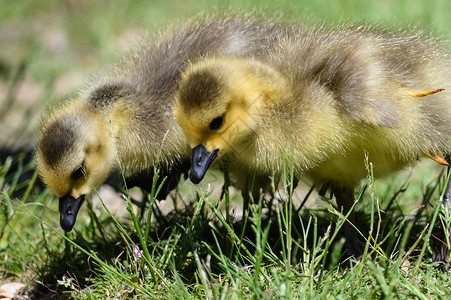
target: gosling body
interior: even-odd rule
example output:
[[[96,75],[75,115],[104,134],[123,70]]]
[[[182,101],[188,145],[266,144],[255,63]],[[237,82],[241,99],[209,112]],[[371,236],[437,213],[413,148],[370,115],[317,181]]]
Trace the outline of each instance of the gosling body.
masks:
[[[268,55],[257,59],[239,58],[231,56],[212,56],[187,68],[183,74],[176,101],[175,115],[193,149],[192,158],[198,164],[193,164],[190,175],[193,182],[200,181],[209,165],[204,163],[213,154],[220,156],[231,153],[249,168],[255,168],[260,172],[274,172],[280,174],[292,166],[296,174],[309,176],[317,186],[331,187],[337,198],[338,204],[348,211],[354,203],[353,189],[367,174],[365,158],[372,162],[375,176],[385,176],[423,157],[430,157],[444,164],[449,164],[451,124],[451,63],[449,54],[436,40],[422,37],[417,34],[378,30],[367,27],[355,27],[330,30],[322,28],[314,30],[301,28],[287,39],[283,39]],[[355,240],[355,233],[347,237],[348,242]]]

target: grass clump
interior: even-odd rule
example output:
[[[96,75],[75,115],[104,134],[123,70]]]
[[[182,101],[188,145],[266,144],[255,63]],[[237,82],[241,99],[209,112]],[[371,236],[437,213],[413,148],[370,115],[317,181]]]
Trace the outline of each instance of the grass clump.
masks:
[[[450,295],[450,281],[445,270],[432,262],[431,245],[434,223],[448,224],[437,200],[444,184],[443,176],[430,181],[423,190],[423,204],[419,210],[405,211],[397,204],[409,188],[404,185],[391,195],[380,195],[370,173],[358,195],[357,210],[362,237],[368,240],[362,260],[351,262],[343,253],[344,240],[338,230],[348,219],[338,211],[330,201],[322,199],[309,189],[290,191],[294,185],[288,179],[286,188],[278,193],[271,208],[269,198],[252,199],[242,218],[237,218],[221,206],[232,193],[224,192],[221,200],[213,197],[210,190],[197,189],[193,197],[183,206],[164,214],[160,208],[163,202],[155,201],[159,189],[154,180],[152,191],[145,198],[144,213],[136,212],[131,203],[138,201],[125,193],[123,197],[128,210],[128,216],[119,220],[104,206],[104,211],[99,214],[88,199],[87,214],[79,220],[74,232],[63,233],[58,224],[57,201],[48,191],[31,188],[35,180],[13,185],[18,173],[32,166],[25,164],[3,181],[1,208],[2,212],[0,244],[0,274],[4,280],[29,282],[25,293],[32,297],[46,297],[53,295],[78,299],[145,299],[149,298],[168,299],[230,299],[365,298],[418,298],[445,297]],[[320,208],[301,207],[292,201],[295,194],[303,194],[302,206],[315,198],[321,202]],[[9,159],[2,164],[3,175],[13,163]],[[21,187],[26,189],[22,197],[10,197]],[[241,200],[240,196],[229,198],[230,206]],[[178,202],[182,198],[179,190],[172,195]]]

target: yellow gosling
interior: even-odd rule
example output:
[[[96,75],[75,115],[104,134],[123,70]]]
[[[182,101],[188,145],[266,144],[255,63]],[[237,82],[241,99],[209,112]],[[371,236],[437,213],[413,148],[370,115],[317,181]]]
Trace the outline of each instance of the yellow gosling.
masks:
[[[430,157],[444,165],[449,164],[451,124],[451,63],[449,54],[434,40],[415,34],[376,30],[368,27],[311,30],[300,28],[271,49],[267,56],[256,58],[243,58],[230,55],[213,55],[188,66],[184,72],[177,93],[175,115],[192,149],[190,180],[199,183],[215,157],[224,155],[235,157],[245,167],[261,173],[282,173],[285,166],[293,166],[296,174],[307,176],[322,190],[330,186],[345,214],[354,204],[353,189],[367,174],[364,161],[366,156],[374,167],[374,175],[380,177],[395,171],[423,157]],[[359,254],[359,246],[352,226],[348,224],[344,228],[350,254]],[[449,189],[445,200],[449,201]]]

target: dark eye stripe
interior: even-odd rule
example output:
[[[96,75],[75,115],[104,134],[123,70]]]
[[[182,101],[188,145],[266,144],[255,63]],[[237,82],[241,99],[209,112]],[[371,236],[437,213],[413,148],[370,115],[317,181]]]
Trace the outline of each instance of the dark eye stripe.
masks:
[[[85,172],[84,164],[83,164],[74,169],[74,170],[71,175],[71,178],[74,180],[78,179],[84,176]]]
[[[217,130],[222,127],[222,126],[224,122],[224,119],[223,115],[212,120],[210,124],[209,125],[210,130]]]

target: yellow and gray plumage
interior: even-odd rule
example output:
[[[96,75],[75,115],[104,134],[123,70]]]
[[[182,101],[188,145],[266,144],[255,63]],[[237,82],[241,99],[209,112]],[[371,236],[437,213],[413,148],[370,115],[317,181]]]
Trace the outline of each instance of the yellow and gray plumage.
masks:
[[[451,151],[450,135],[451,131],[451,62],[449,54],[437,40],[412,33],[375,29],[363,26],[332,29],[312,29],[300,28],[274,46],[267,55],[257,58],[242,58],[231,55],[213,55],[190,66],[184,71],[177,95],[175,110],[176,117],[193,149],[192,160],[196,162],[191,169],[191,180],[199,183],[209,165],[204,162],[212,156],[232,154],[245,166],[263,173],[282,173],[285,166],[293,166],[295,173],[309,176],[315,184],[333,189],[339,205],[348,211],[353,203],[353,189],[366,174],[365,155],[373,164],[375,176],[383,176],[399,169],[423,157],[430,157],[444,164],[448,164]]]
[[[71,230],[85,195],[89,194],[103,182],[112,171],[120,167],[129,174],[139,173],[157,165],[166,170],[179,167],[186,168],[185,160],[189,160],[189,147],[173,116],[172,108],[181,70],[187,63],[213,54],[243,57],[256,57],[266,54],[275,41],[290,32],[290,27],[285,27],[273,22],[254,19],[250,17],[227,17],[213,16],[200,19],[181,29],[158,37],[155,41],[147,41],[142,43],[119,63],[96,76],[84,87],[77,96],[51,108],[49,113],[43,118],[42,127],[38,136],[36,149],[38,170],[43,180],[60,199],[61,226],[66,230]]]

